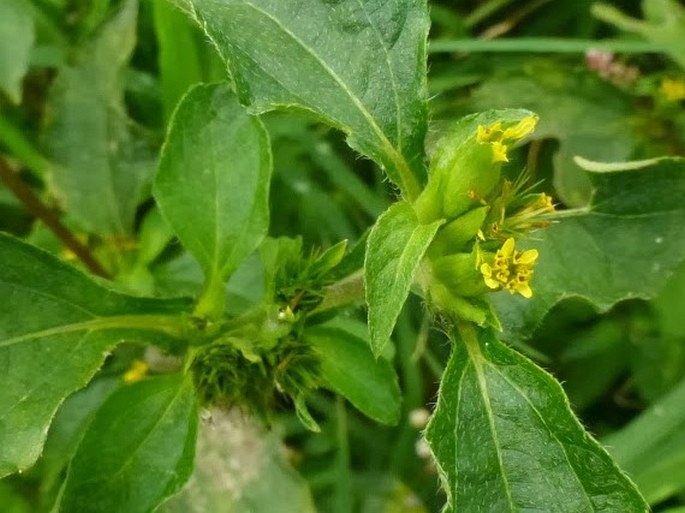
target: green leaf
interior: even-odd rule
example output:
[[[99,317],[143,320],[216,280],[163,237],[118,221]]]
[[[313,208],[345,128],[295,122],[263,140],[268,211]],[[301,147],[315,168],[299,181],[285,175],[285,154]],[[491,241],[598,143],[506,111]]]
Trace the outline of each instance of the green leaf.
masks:
[[[595,190],[589,209],[565,212],[558,222],[535,234],[535,241],[527,244],[538,249],[540,255],[532,283],[534,294],[531,300],[500,294],[491,296],[509,339],[526,339],[552,307],[565,298],[574,297],[584,298],[603,312],[619,301],[630,298],[651,298],[662,288],[672,273],[685,258],[685,204],[681,201],[685,194],[685,158],[662,158],[628,163],[600,164],[577,158],[577,163],[587,169]]]
[[[0,4],[0,89],[15,103],[20,103],[22,91],[22,80],[29,67],[30,53],[33,46],[35,36],[34,31],[33,14],[28,0],[3,0]]]
[[[70,465],[62,493],[59,511],[66,513],[145,513],[153,511],[164,499],[179,491],[192,472],[196,441],[198,417],[196,400],[191,381],[178,374],[173,374],[149,379],[123,387],[110,396],[94,417]]]
[[[587,326],[577,326],[564,332],[566,336],[562,342],[564,348],[558,356],[559,368],[557,375],[564,384],[564,389],[575,409],[580,410],[592,404],[606,393],[609,388],[625,373],[633,349],[626,337],[626,320],[622,318],[617,319],[607,316]],[[541,344],[537,347],[549,347]],[[558,339],[558,331],[554,337]]]
[[[364,271],[371,348],[377,357],[390,338],[398,316],[407,297],[420,261],[443,221],[437,221],[427,225],[420,224],[413,207],[405,202],[397,202],[378,218],[368,237]]]
[[[176,0],[198,23],[212,40],[228,64],[241,100],[258,112],[279,108],[298,108],[313,112],[348,135],[348,142],[355,149],[379,163],[407,197],[413,199],[420,193],[419,179],[424,176],[423,145],[426,128],[426,42],[429,23],[425,0],[400,0],[393,2],[374,0],[343,0],[332,2],[307,0],[296,5],[272,0]]]
[[[150,179],[154,167],[151,146],[130,131],[131,123],[125,113],[123,93],[124,73],[135,44],[138,0],[127,0],[119,12],[103,26],[87,44],[74,55],[72,65],[60,70],[51,90],[46,138],[50,155],[56,164],[49,182],[55,195],[68,215],[82,230],[104,236],[128,234],[132,231],[135,212],[141,198],[143,185]]]
[[[185,489],[162,506],[159,513],[262,513],[288,511],[300,513],[315,513],[316,509],[306,482],[287,462],[280,442],[273,433],[267,434],[258,426],[235,410],[227,411],[215,409],[209,412],[208,420],[200,425],[196,455],[195,470]]]
[[[629,355],[633,374],[632,379],[639,394],[646,402],[651,403],[669,391],[685,377],[685,325],[682,321],[685,317],[685,260],[667,283],[650,303],[653,316],[647,319],[638,318],[630,328],[631,349]]]
[[[399,420],[401,409],[401,396],[396,374],[391,363],[383,358],[375,359],[366,340],[362,339],[343,329],[323,325],[308,329],[305,333],[306,340],[314,347],[320,359],[321,375],[326,383],[326,387],[340,394],[350,401],[355,407],[374,420],[387,424],[396,424]]]
[[[685,490],[685,408],[685,379],[669,393],[621,430],[603,440],[613,457],[631,476],[646,499],[653,505]]]
[[[166,142],[164,146],[154,186],[154,195],[162,213],[183,244],[200,262],[210,287],[223,288],[223,282],[260,243],[268,230],[268,192],[272,165],[268,136],[260,121],[246,112],[226,84],[196,86],[185,96],[174,115]]]
[[[638,492],[605,451],[582,427],[573,414],[558,382],[526,358],[499,342],[491,330],[477,331],[467,324],[461,330],[462,340],[457,341],[442,380],[437,407],[426,431],[426,438],[436,459],[449,500],[448,512],[466,513],[488,511],[506,512],[547,511],[574,513],[604,512],[645,513],[648,509]]]
[[[129,297],[112,291],[50,255],[8,236],[0,234],[0,318],[0,372],[5,384],[0,390],[0,477],[26,469],[32,465],[40,454],[51,419],[66,396],[85,385],[99,368],[110,350],[123,340],[138,342],[179,343],[175,338],[185,336],[185,327],[176,316],[190,307],[187,300],[158,300]]]
[[[67,398],[60,407],[52,422],[41,456],[37,463],[37,467],[42,477],[41,490],[50,493],[47,499],[52,504],[58,491],[64,476],[64,471],[77,449],[79,443],[96,412],[114,391],[124,384],[121,379],[114,377],[93,380],[88,386]]]

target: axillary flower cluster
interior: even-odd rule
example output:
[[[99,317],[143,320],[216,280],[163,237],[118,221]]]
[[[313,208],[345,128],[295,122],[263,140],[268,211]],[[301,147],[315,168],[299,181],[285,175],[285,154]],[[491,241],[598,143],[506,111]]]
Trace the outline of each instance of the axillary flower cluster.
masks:
[[[517,250],[516,240],[523,238],[530,232],[549,224],[548,215],[555,211],[552,199],[544,193],[534,192],[525,171],[516,179],[503,178],[501,170],[502,165],[509,162],[509,149],[534,131],[538,118],[527,110],[492,111],[464,118],[451,127],[436,144],[431,161],[428,184],[414,205],[419,221],[426,223],[442,219],[443,223],[429,248],[422,264],[419,282],[432,304],[461,318],[481,324],[497,324],[487,299],[487,292],[502,290],[528,298],[533,296],[534,288],[531,282],[538,255],[537,249]]]

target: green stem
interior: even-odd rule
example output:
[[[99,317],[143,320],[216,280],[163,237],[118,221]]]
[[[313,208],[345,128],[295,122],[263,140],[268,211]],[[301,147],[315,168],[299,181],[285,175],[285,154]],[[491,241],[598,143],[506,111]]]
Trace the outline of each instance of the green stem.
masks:
[[[436,356],[430,348],[426,348],[422,354],[422,357],[426,363],[427,366],[437,381],[441,380],[445,369]]]
[[[224,312],[225,304],[225,295],[224,280],[219,272],[215,270],[207,279],[204,290],[200,296],[193,315],[202,318],[206,318],[215,320],[221,318]]]
[[[350,475],[350,467],[349,444],[347,429],[347,414],[344,401],[341,396],[336,396],[336,434],[338,451],[336,461],[336,471],[337,477],[335,482],[334,495],[334,507],[333,511],[336,513],[352,513],[353,509],[352,492],[352,485]]]
[[[109,278],[109,274],[90,252],[87,246],[81,243],[67,227],[63,224],[55,213],[43,203],[23,181],[20,176],[11,169],[4,159],[0,156],[0,179],[7,187],[22,203],[29,212],[44,223],[77,257],[92,273],[105,278]]]
[[[526,38],[506,39],[502,38],[490,40],[472,39],[435,40],[430,43],[429,53],[473,52],[478,53],[501,52],[561,53],[584,53],[591,49],[602,50],[620,53],[662,53],[667,50],[661,45],[643,41],[605,40],[578,40],[559,38]]]
[[[591,7],[591,12],[595,17],[624,31],[643,34],[648,30],[649,24],[645,21],[636,19],[626,15],[622,11],[611,5],[603,4],[596,4]]]
[[[4,347],[46,337],[61,335],[68,333],[87,331],[98,331],[118,329],[133,329],[157,332],[181,339],[188,338],[188,327],[181,317],[174,315],[143,314],[139,315],[127,315],[104,317],[60,326],[0,340],[0,347]]]

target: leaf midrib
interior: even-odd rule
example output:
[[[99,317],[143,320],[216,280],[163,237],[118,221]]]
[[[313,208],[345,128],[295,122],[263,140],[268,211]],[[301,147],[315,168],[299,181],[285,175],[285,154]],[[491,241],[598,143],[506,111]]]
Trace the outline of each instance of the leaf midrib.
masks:
[[[520,388],[517,384],[513,382],[495,366],[490,361],[485,361],[485,364],[496,373],[520,395],[529,406],[550,434],[561,450],[567,463],[569,468],[572,469],[572,473],[583,492],[591,511],[595,511],[594,507],[586,488],[571,462],[566,448],[559,438],[548,424],[544,416],[530,400],[526,394]]]
[[[507,475],[505,468],[500,444],[494,419],[494,415],[488,392],[488,386],[483,367],[487,362],[481,352],[475,331],[473,327],[469,325],[460,325],[460,332],[467,350],[468,356],[477,378],[483,404],[485,408],[492,439],[494,443],[503,484],[508,501],[509,511],[515,513],[514,504]]]
[[[153,331],[163,333],[175,337],[182,336],[185,327],[176,316],[142,314],[144,315],[126,315],[103,317],[99,317],[95,319],[53,327],[5,339],[0,341],[0,348],[10,346],[31,340],[83,331],[91,331],[125,329],[139,329],[145,331]]]

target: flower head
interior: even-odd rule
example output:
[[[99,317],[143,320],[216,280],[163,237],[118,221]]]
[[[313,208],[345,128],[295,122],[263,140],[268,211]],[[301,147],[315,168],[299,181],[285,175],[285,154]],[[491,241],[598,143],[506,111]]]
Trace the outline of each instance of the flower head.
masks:
[[[502,162],[508,162],[507,151],[508,147],[505,143],[522,139],[533,132],[538,121],[537,117],[532,115],[523,118],[516,124],[507,128],[503,128],[503,123],[499,121],[489,126],[479,125],[476,137],[477,142],[482,143],[490,143],[493,155],[493,163]]]
[[[518,293],[527,298],[532,297],[532,290],[530,286],[530,280],[533,275],[533,267],[538,257],[538,251],[534,249],[522,251],[515,251],[515,242],[513,238],[508,238],[502,246],[496,253],[492,264],[485,262],[481,264],[480,271],[487,286],[493,289],[507,289],[511,294]]]

